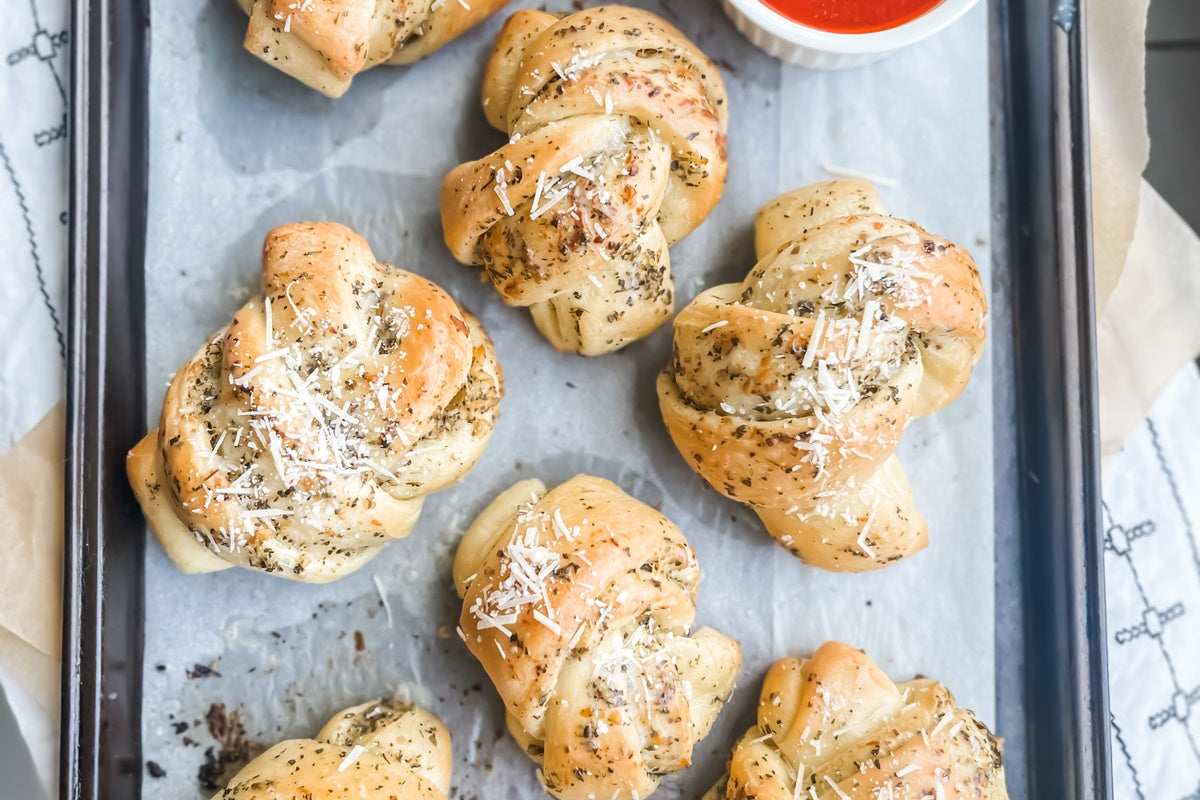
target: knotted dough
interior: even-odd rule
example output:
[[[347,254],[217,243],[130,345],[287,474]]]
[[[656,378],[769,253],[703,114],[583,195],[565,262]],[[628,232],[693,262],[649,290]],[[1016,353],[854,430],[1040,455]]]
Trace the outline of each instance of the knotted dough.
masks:
[[[459,480],[479,459],[495,424],[503,384],[491,343],[477,321],[432,281],[377,261],[365,241],[346,227],[332,223],[295,223],[276,228],[267,235],[263,252],[264,293],[252,299],[175,374],[166,392],[159,427],[149,432],[128,455],[127,474],[143,509],[169,556],[185,572],[207,572],[240,565],[300,581],[327,582],[359,568],[391,539],[409,534],[426,495]]]
[[[291,739],[275,745],[247,764],[213,800],[368,800],[447,800],[450,790],[452,755],[449,735],[442,723],[429,712],[401,702],[378,700],[344,710],[333,717],[313,739]]]
[[[726,175],[727,102],[724,86],[714,64],[671,25],[647,11],[607,5],[562,17],[535,10],[517,11],[503,28],[485,73],[483,101],[489,123],[511,135],[510,142],[488,156],[453,169],[444,182],[441,205],[445,240],[453,255],[463,264],[480,265],[506,303],[530,308],[536,326],[556,348],[592,355],[613,351],[650,333],[669,318],[675,302],[668,247],[698,226],[720,199]]]
[[[862,652],[839,642],[828,642],[809,659],[786,658],[773,664],[764,681],[755,725],[734,748],[727,775],[704,800],[1003,800],[1007,798],[1000,743],[972,712],[958,706],[945,685],[922,677],[897,686]]]
[[[607,481],[581,474],[549,491],[538,481],[523,481],[502,494],[477,518],[461,543],[454,564],[455,583],[464,600],[459,632],[495,685],[508,713],[509,731],[541,767],[540,776],[548,792],[562,800],[636,800],[652,793],[663,776],[689,765],[694,745],[707,734],[732,689],[741,660],[738,643],[707,627],[692,632],[700,571],[694,554],[675,524]]]
[[[243,46],[255,56],[330,97],[341,97],[357,74],[380,63],[407,64],[426,56],[503,6],[508,0],[323,0],[237,0],[240,7],[250,18]]]
[[[979,274],[968,251],[907,221],[888,215],[871,184],[862,181],[840,180],[810,186],[781,196],[761,210],[756,219],[758,263],[742,283],[717,286],[702,293],[676,317],[673,358],[658,380],[659,404],[672,439],[689,464],[717,491],[754,509],[772,535],[805,562],[834,571],[861,571],[882,568],[926,546],[926,523],[915,507],[908,480],[894,452],[910,419],[942,408],[961,393],[984,346],[986,303]]]

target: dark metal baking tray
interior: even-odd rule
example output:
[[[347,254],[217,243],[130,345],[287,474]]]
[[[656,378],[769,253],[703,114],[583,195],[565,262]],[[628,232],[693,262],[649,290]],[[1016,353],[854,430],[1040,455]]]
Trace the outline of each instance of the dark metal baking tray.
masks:
[[[1007,337],[996,371],[996,566],[998,731],[1005,739],[1011,796],[1053,800],[1111,798],[1099,497],[1083,7],[1081,0],[994,0],[991,9],[996,262],[1005,265],[992,289],[993,337]],[[70,302],[60,797],[66,798],[135,798],[141,796],[142,524],[123,470],[126,448],[144,432],[143,272],[147,186],[148,0],[74,0],[72,87]]]

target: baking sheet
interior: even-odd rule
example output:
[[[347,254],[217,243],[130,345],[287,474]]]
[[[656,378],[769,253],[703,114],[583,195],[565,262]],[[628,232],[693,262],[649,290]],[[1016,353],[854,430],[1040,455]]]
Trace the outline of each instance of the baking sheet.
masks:
[[[947,410],[912,424],[899,450],[930,528],[931,548],[894,568],[867,575],[831,575],[802,565],[765,535],[753,513],[709,490],[673,449],[658,413],[653,381],[670,353],[669,326],[618,354],[592,359],[555,353],[521,310],[507,308],[473,270],[454,263],[441,241],[437,202],[441,178],[453,166],[493,150],[504,138],[486,125],[478,101],[482,65],[505,11],[413,68],[379,68],[359,76],[347,96],[331,102],[242,51],[243,20],[233,3],[158,0],[151,17],[151,139],[146,301],[148,409],[155,420],[168,376],[258,287],[261,237],[275,223],[332,218],[364,234],[378,257],[430,277],[477,314],[495,341],[507,388],[498,428],[482,460],[464,482],[431,498],[415,530],[358,573],[330,586],[304,586],[239,570],[195,577],[178,574],[154,541],[147,547],[143,730],[146,797],[206,798],[197,776],[206,763],[290,736],[309,735],[333,712],[375,695],[400,692],[420,700],[442,717],[454,738],[456,794],[464,798],[538,797],[534,767],[504,733],[502,705],[453,631],[459,610],[449,577],[453,548],[474,515],[500,490],[525,477],[557,483],[580,471],[601,475],[662,510],[685,531],[704,568],[698,621],[738,637],[745,655],[738,690],[688,770],[666,780],[657,797],[697,797],[719,774],[733,740],[750,724],[762,673],[779,656],[809,652],[830,637],[863,647],[898,680],[919,673],[938,677],[989,723],[995,720],[991,354],[986,352],[965,394]],[[946,32],[871,67],[829,74],[783,65],[754,49],[732,27],[713,0],[636,1],[676,24],[719,63],[731,97],[730,178],[722,203],[703,226],[671,250],[680,307],[708,285],[741,279],[753,263],[752,213],[781,191],[829,177],[828,167],[850,167],[893,180],[881,192],[892,211],[972,249],[987,284],[991,284],[987,19],[981,6]],[[568,11],[570,0],[516,0],[508,8],[539,5]]]

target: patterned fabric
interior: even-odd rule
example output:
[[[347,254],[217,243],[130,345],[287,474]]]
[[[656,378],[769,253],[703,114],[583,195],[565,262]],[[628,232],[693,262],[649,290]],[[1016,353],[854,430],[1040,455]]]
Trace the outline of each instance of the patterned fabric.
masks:
[[[1115,797],[1124,800],[1200,800],[1200,448],[1200,371],[1192,364],[1174,379],[1153,407],[1150,416],[1129,439],[1104,476],[1105,556],[1112,744]]]
[[[35,0],[7,5],[6,22],[0,29],[0,109],[22,109],[22,113],[0,113],[0,238],[5,250],[4,282],[0,286],[0,353],[0,455],[10,449],[61,399],[66,326],[67,168],[68,159],[67,116],[70,74],[69,5],[61,0]]]
[[[0,240],[5,250],[4,280],[0,284],[0,402],[0,458],[36,440],[40,420],[51,418],[62,399],[66,326],[67,182],[69,149],[68,122],[71,47],[69,3],[64,0],[31,0],[5,4],[5,22],[0,27],[0,92],[0,122]],[[41,672],[58,658],[56,649],[53,658],[16,631],[22,626],[14,612],[12,617],[0,616],[0,703],[7,699],[34,760],[47,796],[56,795],[58,734],[57,708],[48,711],[43,687],[32,685],[27,675]],[[15,791],[17,796],[35,796],[21,791],[34,777],[10,773],[9,764],[0,756],[0,776],[16,782],[0,791]],[[29,553],[28,564],[36,564],[45,553]],[[0,732],[1,749],[11,740]]]

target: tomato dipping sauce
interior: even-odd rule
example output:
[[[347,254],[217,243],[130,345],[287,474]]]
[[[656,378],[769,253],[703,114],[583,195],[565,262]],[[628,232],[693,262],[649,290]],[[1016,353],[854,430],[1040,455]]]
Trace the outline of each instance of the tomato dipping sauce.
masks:
[[[876,32],[890,29],[911,21],[921,16],[940,4],[942,0],[762,0],[764,5],[788,19],[806,26],[833,33],[851,34]]]

